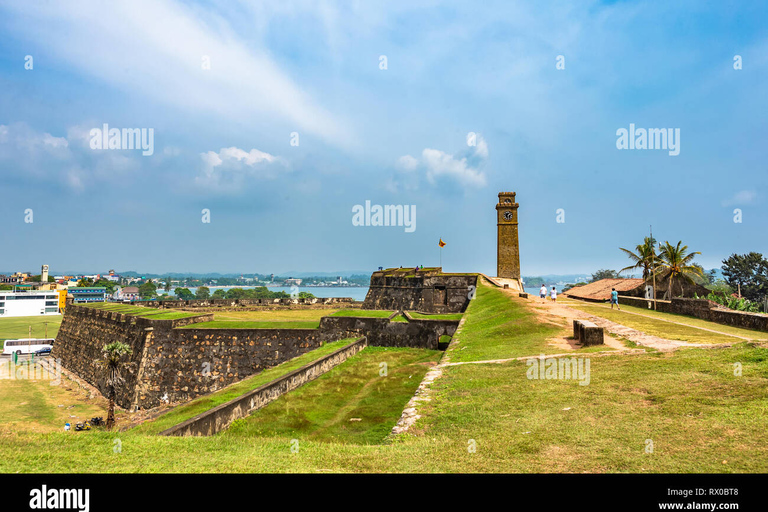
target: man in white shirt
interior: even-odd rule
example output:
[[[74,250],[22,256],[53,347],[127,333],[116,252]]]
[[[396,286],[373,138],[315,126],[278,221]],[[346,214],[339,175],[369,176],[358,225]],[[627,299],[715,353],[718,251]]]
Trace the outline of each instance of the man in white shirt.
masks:
[[[540,297],[543,301],[544,300],[546,299],[547,291],[546,287],[543,283],[541,286],[540,293]]]

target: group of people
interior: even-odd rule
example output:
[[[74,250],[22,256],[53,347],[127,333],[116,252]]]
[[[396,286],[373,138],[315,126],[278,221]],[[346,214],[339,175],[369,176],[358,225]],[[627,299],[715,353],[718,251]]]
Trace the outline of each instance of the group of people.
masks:
[[[618,293],[615,288],[612,288],[610,303],[611,303],[611,310],[615,304],[619,311],[620,309],[618,299]],[[542,300],[546,300],[547,292],[546,286],[543,283],[540,289],[540,297]],[[556,303],[557,293],[555,286],[552,286],[550,294],[551,300]]]
[[[540,298],[542,299],[546,299],[547,293],[547,289],[546,287],[543,283],[540,290]],[[552,301],[556,301],[557,295],[556,287],[554,286],[553,285],[550,294],[550,296]]]

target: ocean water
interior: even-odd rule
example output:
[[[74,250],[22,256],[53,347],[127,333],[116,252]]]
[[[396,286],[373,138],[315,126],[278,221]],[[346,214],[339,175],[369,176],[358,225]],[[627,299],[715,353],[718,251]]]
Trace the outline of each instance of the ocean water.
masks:
[[[524,291],[530,295],[539,296],[540,287],[524,287]],[[562,292],[562,286],[555,285],[558,295]],[[552,285],[547,286],[547,296],[548,298],[551,292]]]
[[[360,302],[365,299],[369,287],[309,287],[299,286],[297,292],[308,292],[319,298],[329,298],[348,297]],[[281,291],[289,294],[293,291],[291,287],[271,286],[267,289],[274,292]],[[232,288],[237,288],[250,289],[255,287],[217,287],[209,286],[211,294],[216,290],[220,289],[226,291]],[[161,289],[157,290],[158,295],[165,293],[171,295],[175,295],[173,291],[167,292]],[[192,293],[196,293],[197,287],[189,288]]]

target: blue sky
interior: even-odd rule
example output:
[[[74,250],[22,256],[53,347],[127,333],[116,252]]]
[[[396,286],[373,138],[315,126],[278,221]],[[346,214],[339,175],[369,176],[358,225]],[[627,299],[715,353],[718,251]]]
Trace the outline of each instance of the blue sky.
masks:
[[[706,2],[482,2],[261,2],[200,2],[164,0],[121,2],[0,2],[0,211],[3,221],[0,271],[37,269],[45,262],[54,270],[176,272],[259,272],[373,270],[380,266],[437,265],[439,236],[447,243],[442,256],[445,270],[495,273],[495,205],[498,191],[517,191],[523,275],[581,273],[628,265],[618,247],[635,247],[653,224],[656,239],[682,242],[703,254],[697,260],[709,269],[733,252],[767,252],[768,40],[766,4]],[[154,152],[150,157],[131,149],[92,150],[89,131],[106,123],[113,128],[153,128]],[[672,157],[664,150],[618,150],[616,131],[635,127],[680,129],[680,154]],[[416,205],[416,228],[352,225],[352,207],[366,202],[383,205]],[[469,132],[477,133],[477,146],[466,144]],[[210,210],[210,223],[202,223],[202,209]],[[742,223],[733,222],[736,208],[742,210]],[[557,209],[564,210],[565,222],[557,223]],[[33,211],[33,223],[24,222],[27,209]],[[556,67],[558,55],[564,56],[564,70]],[[741,56],[741,69],[734,69],[734,56]]]

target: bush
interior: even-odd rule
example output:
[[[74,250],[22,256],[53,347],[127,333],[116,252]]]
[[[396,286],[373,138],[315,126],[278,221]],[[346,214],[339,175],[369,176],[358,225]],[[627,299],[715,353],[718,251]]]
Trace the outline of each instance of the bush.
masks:
[[[722,305],[730,309],[748,312],[760,312],[760,304],[749,300],[745,298],[740,298],[727,295],[721,295],[711,292],[704,298]],[[701,298],[696,295],[695,298]]]

